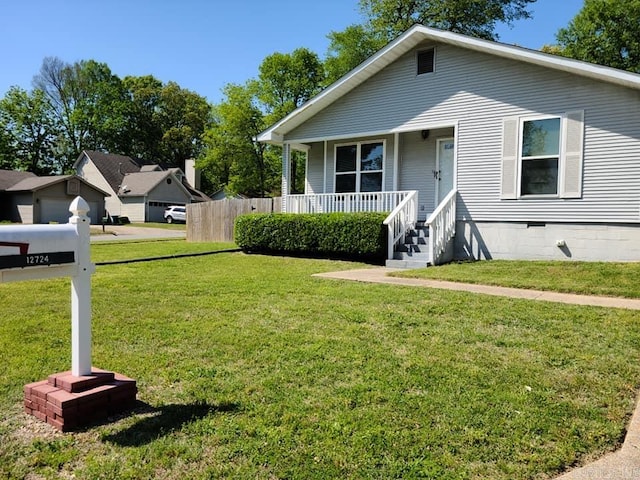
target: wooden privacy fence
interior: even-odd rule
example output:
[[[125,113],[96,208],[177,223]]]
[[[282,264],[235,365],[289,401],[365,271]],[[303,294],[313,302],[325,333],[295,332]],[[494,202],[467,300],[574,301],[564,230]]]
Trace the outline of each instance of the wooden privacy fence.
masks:
[[[191,204],[187,205],[187,241],[198,242],[234,242],[234,223],[237,216],[250,213],[269,213],[281,211],[281,197],[273,198],[235,199],[227,199],[215,201]]]

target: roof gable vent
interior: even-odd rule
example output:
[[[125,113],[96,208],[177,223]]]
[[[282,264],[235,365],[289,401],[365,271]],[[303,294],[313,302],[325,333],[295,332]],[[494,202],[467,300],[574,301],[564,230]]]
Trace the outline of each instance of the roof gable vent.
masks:
[[[435,48],[430,48],[430,49],[418,51],[417,54],[417,75],[420,75],[428,73],[434,72],[435,68]]]

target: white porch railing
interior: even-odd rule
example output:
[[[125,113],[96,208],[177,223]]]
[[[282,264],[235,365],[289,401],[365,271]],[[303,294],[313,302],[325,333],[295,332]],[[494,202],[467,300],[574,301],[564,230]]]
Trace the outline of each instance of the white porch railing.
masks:
[[[442,262],[442,256],[446,250],[450,241],[455,236],[457,190],[455,189],[450,192],[429,217],[426,222],[429,228],[429,249],[430,265],[436,265]]]
[[[418,201],[418,191],[410,191],[406,197],[396,206],[383,223],[387,225],[388,237],[388,251],[387,258],[391,260],[394,256],[395,245],[401,241],[404,237],[406,232],[410,229],[415,227],[417,221]]]
[[[286,213],[327,213],[342,212],[346,213],[363,212],[385,212],[394,210],[412,192],[408,191],[391,191],[386,192],[346,193],[338,193],[303,195],[290,195],[286,196]]]

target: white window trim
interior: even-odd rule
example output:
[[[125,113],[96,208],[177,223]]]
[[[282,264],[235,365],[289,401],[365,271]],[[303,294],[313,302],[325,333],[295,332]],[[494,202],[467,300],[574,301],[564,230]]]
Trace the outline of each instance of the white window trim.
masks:
[[[529,116],[519,118],[517,152],[517,197],[520,199],[536,199],[540,198],[544,199],[555,198],[559,198],[562,184],[561,172],[564,170],[561,165],[564,161],[563,140],[566,134],[566,121],[564,113],[563,115],[551,115]],[[522,186],[523,161],[522,150],[524,126],[525,122],[543,120],[548,120],[552,119],[560,119],[558,154],[556,194],[524,194],[521,192]],[[527,160],[547,158],[556,158],[551,156],[543,156],[539,157],[527,157]]]
[[[381,191],[385,191],[385,182],[386,146],[386,139],[370,139],[372,140],[367,140],[339,143],[334,144],[334,153],[333,157],[334,162],[333,171],[333,190],[336,194],[337,175],[356,174],[356,189],[354,193],[372,193],[370,192],[360,192],[361,182],[361,173],[382,173],[381,187]],[[382,166],[381,170],[372,170],[362,171],[360,163],[361,146],[364,144],[371,144],[373,143],[382,143]],[[337,172],[337,151],[338,147],[347,146],[352,146],[356,145],[356,170],[347,172]]]

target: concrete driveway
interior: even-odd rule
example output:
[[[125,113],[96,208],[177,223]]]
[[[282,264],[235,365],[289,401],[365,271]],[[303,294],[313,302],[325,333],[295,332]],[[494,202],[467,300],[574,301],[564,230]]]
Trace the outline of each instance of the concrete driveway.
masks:
[[[102,227],[96,226],[92,226],[91,243],[100,242],[134,240],[165,239],[186,239],[186,231],[182,230],[173,230],[160,228],[144,227],[140,227],[125,225],[105,225],[105,234],[95,233]]]

